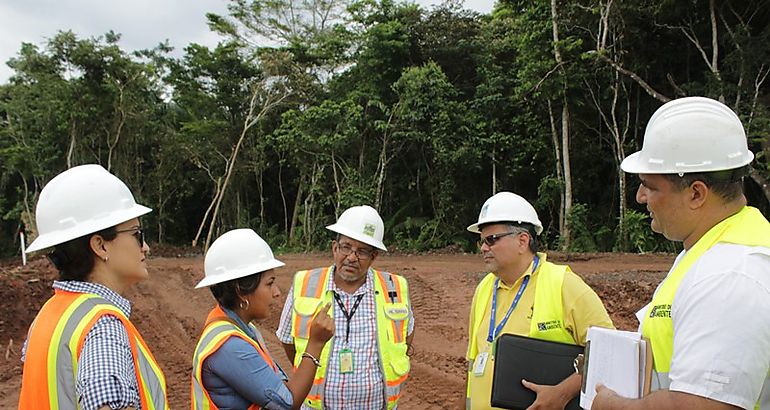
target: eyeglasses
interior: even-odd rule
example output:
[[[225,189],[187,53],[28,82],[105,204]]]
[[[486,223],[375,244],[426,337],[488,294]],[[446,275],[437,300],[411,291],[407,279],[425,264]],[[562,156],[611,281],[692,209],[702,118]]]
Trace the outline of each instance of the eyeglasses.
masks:
[[[512,231],[498,234],[494,234],[481,238],[478,242],[478,247],[481,248],[485,243],[489,247],[494,246],[498,240],[506,236],[525,233],[521,231]]]
[[[375,251],[364,249],[353,249],[351,245],[345,244],[338,244],[337,249],[343,255],[347,257],[352,253],[354,253],[357,259],[362,260],[368,260],[372,258],[375,253]]]
[[[145,240],[143,231],[139,228],[131,228],[129,229],[116,231],[116,234],[128,232],[133,232],[132,234],[138,242],[140,247],[140,248],[144,246]]]

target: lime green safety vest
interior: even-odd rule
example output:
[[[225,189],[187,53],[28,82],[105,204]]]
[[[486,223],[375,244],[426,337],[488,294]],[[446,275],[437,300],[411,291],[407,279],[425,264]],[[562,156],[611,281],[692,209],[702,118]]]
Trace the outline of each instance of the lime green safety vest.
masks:
[[[384,376],[384,396],[387,409],[394,408],[401,393],[401,387],[408,377],[410,366],[406,343],[409,313],[409,302],[407,282],[402,276],[370,269],[374,276],[376,322],[377,320],[377,337],[381,368]],[[327,292],[328,279],[334,267],[298,271],[294,277],[293,294],[292,334],[296,350],[294,365],[298,367],[309,340],[310,324],[319,307],[332,301],[331,292]],[[321,366],[317,369],[313,385],[304,403],[312,408],[321,409],[323,405],[324,385],[330,349],[333,343],[327,343],[323,349],[319,359]]]
[[[567,271],[571,271],[569,267],[564,265],[556,265],[546,261],[546,253],[537,253],[540,263],[536,273],[537,277],[532,318],[528,337],[571,344],[578,344],[573,335],[566,330],[563,318],[562,287],[564,276]],[[484,321],[484,313],[495,289],[495,281],[497,277],[494,273],[488,273],[477,286],[475,304],[472,308],[474,313],[474,321],[470,326],[469,357],[474,357],[478,352],[477,339],[478,333],[484,323],[488,324],[488,321]],[[470,395],[471,365],[468,370],[466,397]]]
[[[756,208],[750,207],[744,207],[741,211],[725,219],[713,227],[696,242],[685,254],[680,261],[659,286],[646,312],[642,325],[642,335],[650,340],[653,354],[654,367],[659,379],[668,380],[673,352],[673,324],[671,316],[671,310],[676,292],[685,275],[704,253],[717,243],[729,243],[750,246],[764,247],[770,249],[770,224]]]

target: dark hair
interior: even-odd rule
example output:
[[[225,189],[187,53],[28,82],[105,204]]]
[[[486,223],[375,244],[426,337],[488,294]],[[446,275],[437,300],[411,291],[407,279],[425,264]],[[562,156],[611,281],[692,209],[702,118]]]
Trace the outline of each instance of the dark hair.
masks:
[[[530,251],[534,254],[536,254],[538,250],[538,243],[536,231],[534,225],[530,223],[517,223],[506,221],[502,221],[498,222],[491,222],[479,225],[478,228],[480,232],[484,227],[497,224],[501,224],[507,226],[511,232],[524,232],[528,233],[529,239],[530,237],[528,246]]]
[[[98,235],[108,241],[115,239],[117,232],[116,225],[94,233],[88,234],[55,246],[53,251],[48,254],[48,258],[59,271],[59,280],[66,281],[87,281],[90,274],[94,267],[96,255],[90,247],[90,240],[93,236]]]
[[[247,295],[255,291],[259,285],[261,280],[262,272],[216,284],[209,286],[214,297],[220,305],[228,309],[233,310],[241,303],[240,297]]]
[[[663,174],[663,177],[672,183],[676,189],[680,191],[690,186],[697,181],[702,182],[726,202],[732,201],[740,197],[743,193],[743,177],[747,175],[750,167],[748,165],[743,167],[729,170],[717,171],[711,172],[679,174]]]

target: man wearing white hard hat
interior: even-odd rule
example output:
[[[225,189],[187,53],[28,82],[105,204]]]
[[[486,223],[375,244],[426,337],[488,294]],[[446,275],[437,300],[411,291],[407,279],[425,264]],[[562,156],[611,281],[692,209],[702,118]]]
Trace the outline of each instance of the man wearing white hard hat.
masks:
[[[54,248],[47,256],[59,272],[59,279],[53,283],[54,294],[41,309],[30,328],[22,355],[24,363],[19,406],[20,410],[55,409],[168,409],[164,376],[143,338],[130,321],[131,305],[126,295],[133,286],[148,277],[146,259],[148,248],[138,218],[152,210],[136,203],[132,194],[124,183],[99,165],[82,165],[66,170],[55,177],[42,189],[36,210],[36,222],[39,234],[26,252]]]
[[[258,408],[276,410],[299,409],[312,385],[321,350],[333,334],[334,324],[322,309],[313,319],[307,348],[290,379],[274,361],[259,330],[252,322],[266,319],[270,313],[270,304],[282,294],[275,281],[275,269],[285,264],[275,258],[269,245],[252,229],[236,229],[227,232],[218,238],[207,251],[204,263],[205,276],[195,288],[209,287],[217,303],[209,314],[193,356],[191,398],[192,410],[217,409],[251,409]]]
[[[289,359],[297,364],[308,346],[308,322],[319,306],[330,303],[336,327],[334,340],[323,349],[320,359],[321,366],[316,373],[314,385],[303,405],[303,409],[395,409],[410,370],[409,349],[411,345],[414,322],[406,279],[398,275],[373,269],[372,265],[381,251],[387,251],[383,242],[384,224],[376,210],[369,206],[354,206],[343,212],[336,223],[326,228],[338,235],[332,242],[333,265],[326,267],[297,272],[286,300],[277,334],[284,346]]]
[[[683,243],[684,249],[678,256],[667,276],[658,287],[650,303],[637,313],[642,334],[650,340],[654,361],[653,393],[640,400],[626,400],[600,385],[592,409],[691,409],[770,408],[770,223],[757,209],[746,205],[742,182],[753,159],[741,121],[731,109],[718,101],[701,97],[686,97],[666,103],[653,114],[646,128],[642,150],[626,158],[620,166],[625,172],[637,174],[641,182],[636,195],[637,202],[646,206],[651,218],[651,229],[671,240]]]
[[[544,230],[535,210],[522,196],[509,192],[500,192],[489,198],[482,207],[477,222],[467,227],[469,231],[480,235],[479,247],[488,273],[476,287],[470,311],[468,348],[466,358],[469,362],[467,381],[466,409],[493,409],[490,404],[493,374],[491,355],[495,340],[502,334],[515,334],[539,339],[585,346],[588,327],[593,326],[612,328],[612,323],[598,295],[566,265],[557,265],[547,261],[547,254],[538,251],[537,236]],[[580,392],[581,376],[574,374],[555,386],[538,385],[525,380],[511,380],[510,383],[521,383],[538,395],[532,409],[562,409]]]

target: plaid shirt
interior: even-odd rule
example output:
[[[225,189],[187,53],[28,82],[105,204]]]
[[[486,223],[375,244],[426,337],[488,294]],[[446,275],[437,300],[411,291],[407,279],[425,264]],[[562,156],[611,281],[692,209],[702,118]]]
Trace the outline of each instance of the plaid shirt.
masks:
[[[384,394],[384,378],[382,373],[378,348],[374,294],[373,271],[369,270],[365,283],[351,295],[338,288],[334,282],[333,268],[329,277],[326,289],[337,292],[346,310],[350,311],[357,297],[363,293],[363,298],[351,320],[349,342],[345,343],[347,324],[345,316],[337,303],[333,303],[335,324],[335,336],[332,340],[333,344],[329,359],[324,390],[324,408],[333,409],[385,409]],[[286,344],[294,344],[291,334],[291,322],[293,307],[293,284],[288,293],[276,335],[280,341]],[[349,348],[353,353],[354,372],[349,374],[340,373],[339,353],[342,348]],[[412,334],[414,322],[410,304],[410,310],[407,333]],[[303,410],[311,409],[303,404]]]
[[[106,405],[113,409],[132,407],[142,409],[127,331],[116,316],[106,315],[97,320],[85,338],[78,365],[76,385],[76,394],[82,410],[95,410]],[[52,288],[70,292],[87,293],[96,294],[113,304],[129,318],[131,311],[130,302],[112,290],[102,285],[90,282],[68,281],[55,281]],[[22,362],[25,358],[27,340],[22,351]]]

